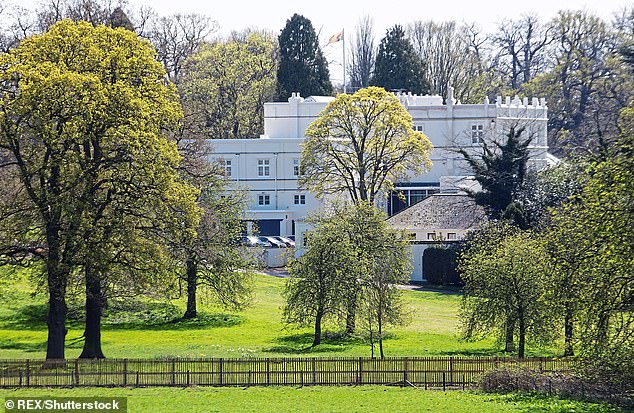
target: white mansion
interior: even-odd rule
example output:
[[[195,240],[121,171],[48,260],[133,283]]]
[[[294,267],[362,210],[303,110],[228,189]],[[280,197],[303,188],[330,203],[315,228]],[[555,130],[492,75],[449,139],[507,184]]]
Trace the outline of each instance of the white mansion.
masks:
[[[544,99],[497,98],[494,104],[487,99],[481,104],[463,104],[453,99],[453,90],[449,87],[449,95],[444,105],[442,96],[423,96],[404,94],[397,95],[413,119],[413,127],[427,135],[434,147],[431,157],[433,164],[431,171],[419,176],[411,176],[408,180],[397,184],[396,189],[404,194],[405,203],[396,194],[391,194],[384,200],[387,213],[392,215],[435,193],[457,193],[463,185],[473,185],[469,171],[456,148],[480,149],[483,140],[504,136],[511,126],[525,126],[525,133],[532,135],[531,152],[531,163],[538,168],[548,165],[553,157],[547,153],[547,108]],[[264,134],[258,139],[241,139],[213,140],[213,157],[224,163],[227,174],[236,187],[248,191],[248,219],[256,223],[261,235],[294,235],[301,230],[297,227],[307,214],[319,208],[321,203],[313,194],[298,188],[299,165],[305,130],[333,98],[318,96],[303,98],[294,93],[286,102],[264,104]]]

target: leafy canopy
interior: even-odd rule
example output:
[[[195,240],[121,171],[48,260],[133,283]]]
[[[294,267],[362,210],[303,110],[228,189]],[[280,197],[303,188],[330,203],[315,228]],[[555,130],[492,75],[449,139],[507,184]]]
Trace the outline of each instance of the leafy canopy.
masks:
[[[388,191],[393,188],[394,182],[407,178],[409,173],[420,173],[429,168],[431,164],[429,157],[433,145],[423,134],[412,129],[412,118],[395,95],[377,87],[369,87],[358,91],[352,95],[341,94],[325,108],[316,120],[310,124],[306,131],[306,140],[302,149],[302,175],[299,183],[320,195],[348,192],[353,202],[368,201],[372,202],[382,191]]]

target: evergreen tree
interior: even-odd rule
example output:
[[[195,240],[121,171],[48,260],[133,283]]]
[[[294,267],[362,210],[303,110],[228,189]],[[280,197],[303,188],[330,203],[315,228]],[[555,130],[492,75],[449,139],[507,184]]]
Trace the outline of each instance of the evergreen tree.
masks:
[[[522,205],[518,200],[526,175],[529,152],[528,146],[532,138],[522,139],[524,128],[511,127],[505,142],[492,141],[492,143],[482,142],[482,154],[475,154],[462,147],[459,151],[473,171],[475,179],[481,186],[481,191],[467,191],[476,203],[484,207],[491,218],[495,219],[506,218],[523,228],[527,226]]]
[[[113,28],[122,27],[126,29],[134,32],[134,27],[127,15],[121,7],[116,7],[109,16],[108,21],[108,25]]]
[[[409,40],[406,37],[405,32],[400,25],[396,25],[388,30],[385,37],[381,40],[375,63],[374,74],[370,84],[383,87],[388,90],[403,90],[418,94],[424,94],[429,92],[429,86],[424,79],[423,62],[418,56]]]
[[[296,13],[287,22],[279,37],[280,57],[280,62],[277,74],[277,98],[284,101],[294,92],[300,92],[301,96],[320,95],[331,95],[333,90],[329,77],[327,63],[319,47],[318,38],[310,20]]]

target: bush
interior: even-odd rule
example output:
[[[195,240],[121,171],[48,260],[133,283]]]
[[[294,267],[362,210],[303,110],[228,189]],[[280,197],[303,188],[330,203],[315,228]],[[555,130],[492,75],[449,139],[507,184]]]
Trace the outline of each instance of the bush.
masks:
[[[564,398],[608,402],[630,407],[634,406],[632,395],[620,387],[616,387],[605,381],[591,381],[574,372],[541,372],[525,368],[512,368],[504,367],[486,372],[480,379],[478,387],[484,392],[505,393],[513,392],[532,393],[543,393]]]

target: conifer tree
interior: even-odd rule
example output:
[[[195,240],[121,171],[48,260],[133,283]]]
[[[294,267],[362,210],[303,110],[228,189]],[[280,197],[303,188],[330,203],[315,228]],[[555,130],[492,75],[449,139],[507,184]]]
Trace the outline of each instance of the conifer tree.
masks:
[[[382,87],[388,90],[401,90],[419,94],[424,94],[429,92],[429,86],[424,79],[423,63],[415,51],[412,45],[406,36],[403,29],[400,25],[396,25],[388,30],[385,37],[381,40],[378,51],[375,64],[373,77],[370,84]]]
[[[329,78],[327,63],[319,47],[319,40],[310,20],[295,13],[287,22],[279,37],[280,62],[277,74],[277,98],[284,101],[294,92],[299,92],[302,96],[319,95],[332,95],[332,85]]]

